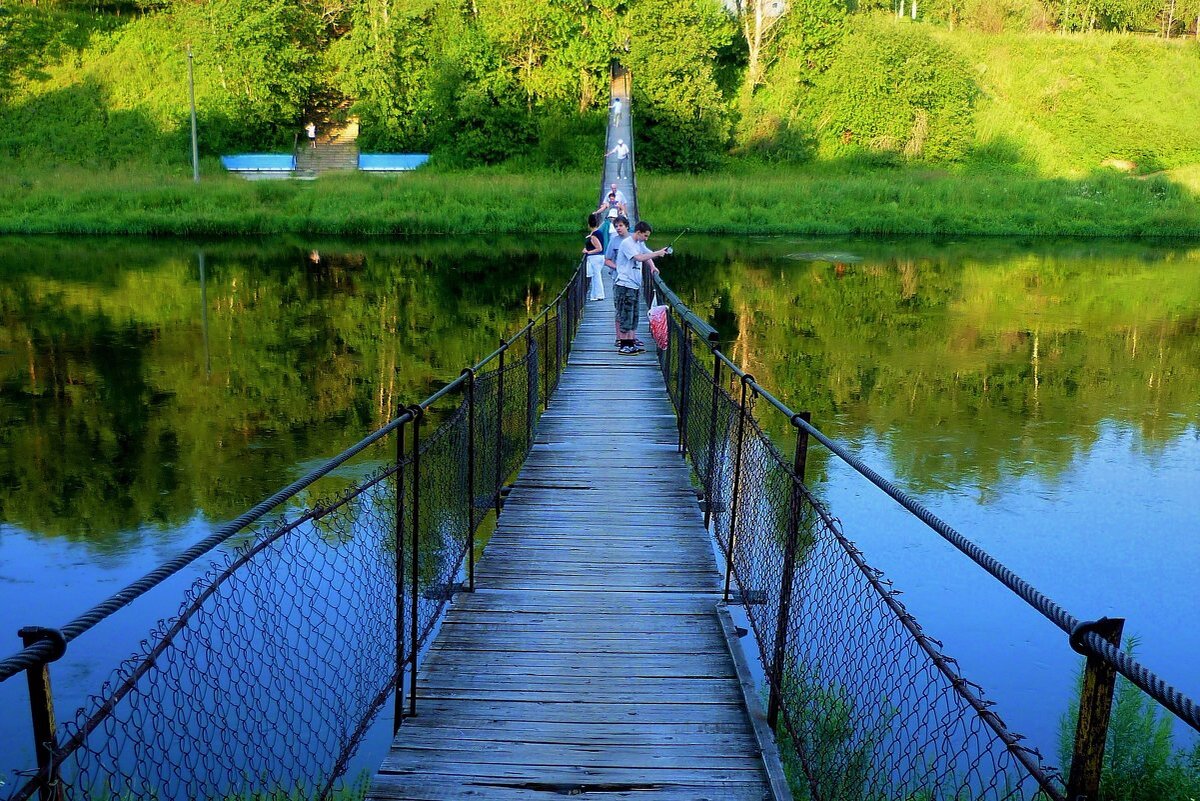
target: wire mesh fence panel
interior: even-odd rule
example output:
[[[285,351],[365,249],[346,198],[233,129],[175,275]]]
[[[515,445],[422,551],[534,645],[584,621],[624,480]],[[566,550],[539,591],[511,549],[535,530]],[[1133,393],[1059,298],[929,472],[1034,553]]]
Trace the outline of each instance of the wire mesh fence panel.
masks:
[[[984,701],[897,600],[879,572],[868,566],[830,517],[797,478],[791,464],[765,430],[760,418],[768,416],[754,390],[729,392],[697,358],[683,358],[686,373],[672,394],[686,423],[684,437],[697,479],[704,485],[716,540],[723,553],[731,554],[733,597],[745,607],[765,671],[780,705],[781,750],[800,794],[814,799],[850,801],[897,799],[1032,799],[1045,791],[1061,796],[1061,782],[1035,752],[1021,748]],[[663,359],[663,376],[679,375],[678,362]]]
[[[419,459],[410,459],[408,470],[420,473],[405,485],[417,491],[416,524],[418,567],[418,631],[417,650],[424,644],[440,613],[458,585],[458,573],[466,552],[468,537],[468,511],[471,501],[468,495],[467,460],[462,457],[467,451],[468,405],[463,401],[450,417],[427,438],[421,438]],[[415,503],[410,493],[409,508]]]
[[[180,614],[150,633],[141,652],[126,661],[61,731],[60,776],[74,798],[148,798],[219,797],[294,790],[316,795],[326,788],[344,754],[355,747],[359,721],[377,711],[380,692],[393,684],[396,668],[396,563],[395,468],[390,466],[341,496],[292,520],[261,527],[232,552],[218,559],[210,572],[190,589]],[[32,782],[16,790],[15,797],[29,797],[37,787]]]
[[[582,272],[576,271],[550,309],[488,359],[419,407],[414,407],[313,473],[249,511],[180,563],[185,565],[236,535],[238,547],[216,559],[209,572],[188,591],[180,611],[148,634],[142,646],[56,734],[58,745],[49,764],[13,785],[7,797],[24,799],[43,791],[81,798],[183,798],[291,795],[325,797],[333,789],[377,713],[415,663],[459,581],[477,529],[499,501],[504,482],[519,468],[533,442],[543,397],[557,386],[582,309]],[[304,509],[284,507],[302,489],[369,447],[385,449],[388,462],[337,496]],[[125,603],[156,584],[150,574],[128,588]],[[87,613],[83,632],[112,613],[106,604]],[[251,524],[269,512],[274,522]]]

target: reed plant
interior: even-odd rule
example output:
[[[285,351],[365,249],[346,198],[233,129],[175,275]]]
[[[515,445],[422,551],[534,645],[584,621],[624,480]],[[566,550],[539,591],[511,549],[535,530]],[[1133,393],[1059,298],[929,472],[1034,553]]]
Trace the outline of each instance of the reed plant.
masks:
[[[1176,735],[1176,720],[1140,689],[1122,676],[1118,675],[1105,750],[1098,801],[1195,801],[1200,798],[1200,741],[1189,734],[1190,743],[1182,744]],[[1065,775],[1069,772],[1083,676],[1080,671],[1074,700],[1060,721],[1059,756]],[[1125,648],[1131,655],[1136,647],[1135,637]]]

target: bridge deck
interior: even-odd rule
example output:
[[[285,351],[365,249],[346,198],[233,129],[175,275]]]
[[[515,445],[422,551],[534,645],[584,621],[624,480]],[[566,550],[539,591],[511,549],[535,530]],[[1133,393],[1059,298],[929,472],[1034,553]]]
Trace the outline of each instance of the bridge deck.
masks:
[[[588,303],[572,356],[477,572],[477,592],[457,595],[419,675],[417,717],[406,719],[371,787],[369,798],[429,800],[476,798],[498,801],[562,798],[564,794],[610,799],[758,801],[769,797],[760,751],[750,725],[732,658],[713,607],[719,599],[719,578],[685,463],[677,454],[675,417],[652,353],[623,357],[614,352],[613,310],[610,300]]]

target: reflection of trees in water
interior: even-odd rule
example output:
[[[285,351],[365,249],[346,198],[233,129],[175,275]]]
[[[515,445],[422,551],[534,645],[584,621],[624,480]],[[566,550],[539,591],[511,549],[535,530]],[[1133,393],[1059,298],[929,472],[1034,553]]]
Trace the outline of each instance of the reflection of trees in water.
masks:
[[[555,242],[539,250],[527,240],[439,240],[402,243],[277,242],[204,244],[206,273],[201,287],[196,245],[98,240],[0,240],[0,476],[0,519],[38,533],[61,534],[115,547],[118,534],[144,526],[175,527],[200,512],[210,519],[231,517],[289,480],[303,462],[334,454],[388,418],[397,405],[421,399],[495,347],[500,335],[523,324],[527,311],[566,280],[574,247]]]
[[[1105,420],[1137,429],[1149,447],[1161,447],[1200,422],[1193,389],[1200,381],[1200,317],[1193,300],[1200,295],[1200,257],[1185,248],[1103,243],[1015,244],[1010,242],[841,244],[828,261],[805,245],[807,261],[783,259],[797,244],[719,241],[695,248],[707,258],[684,261],[671,279],[703,316],[711,309],[731,307],[738,324],[727,347],[766,386],[775,387],[794,408],[812,410],[815,424],[843,438],[881,438],[908,484],[918,489],[941,489],[966,482],[985,486],[1028,473],[1057,476],[1096,441]],[[824,452],[816,449],[814,469],[823,467]],[[853,250],[860,261],[833,260]]]

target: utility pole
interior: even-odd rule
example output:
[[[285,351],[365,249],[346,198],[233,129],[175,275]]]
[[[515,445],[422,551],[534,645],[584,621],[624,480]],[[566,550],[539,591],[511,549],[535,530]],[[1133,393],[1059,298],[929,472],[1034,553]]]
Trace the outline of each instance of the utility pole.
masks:
[[[198,159],[198,147],[196,114],[194,90],[193,65],[193,54],[189,44],[187,53],[188,61],[188,75],[190,106],[191,132],[193,175],[194,182],[198,183],[200,179]]]

